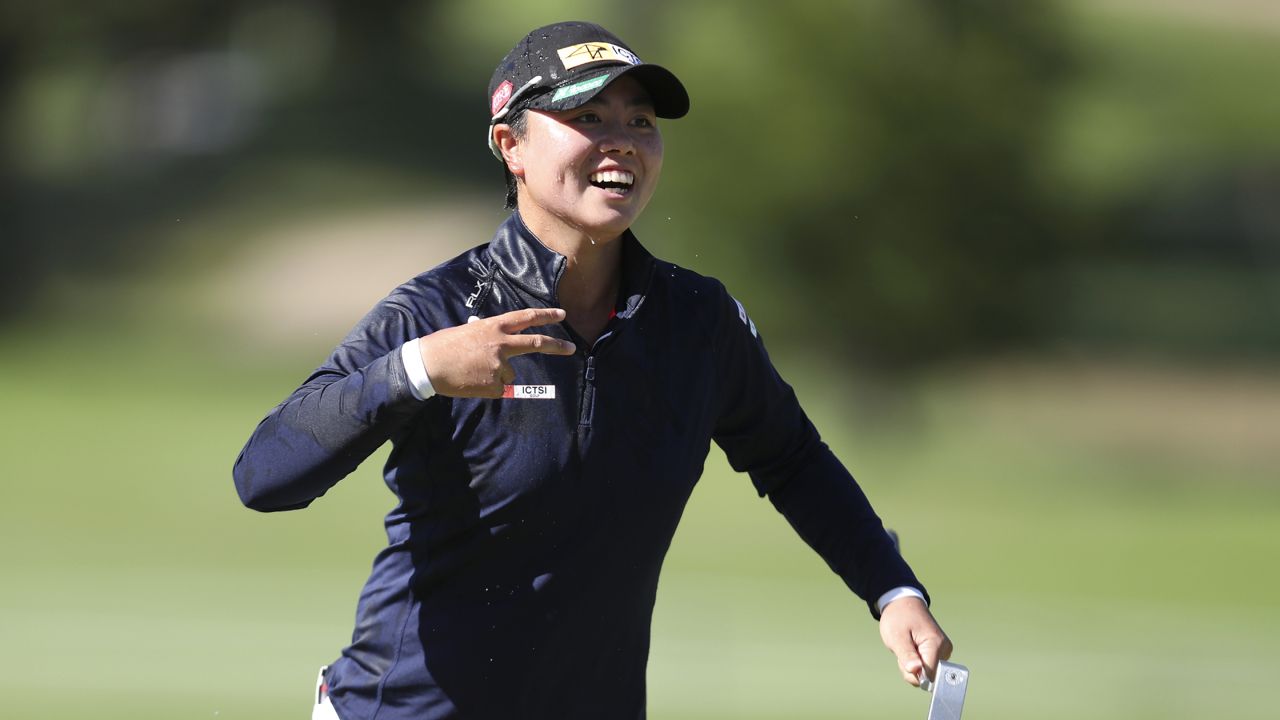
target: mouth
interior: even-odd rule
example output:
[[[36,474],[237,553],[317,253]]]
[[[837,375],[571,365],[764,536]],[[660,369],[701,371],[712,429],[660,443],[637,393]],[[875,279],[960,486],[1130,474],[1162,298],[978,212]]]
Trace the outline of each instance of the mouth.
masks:
[[[592,186],[626,196],[631,190],[635,181],[634,173],[624,170],[611,170],[593,173],[589,179]]]

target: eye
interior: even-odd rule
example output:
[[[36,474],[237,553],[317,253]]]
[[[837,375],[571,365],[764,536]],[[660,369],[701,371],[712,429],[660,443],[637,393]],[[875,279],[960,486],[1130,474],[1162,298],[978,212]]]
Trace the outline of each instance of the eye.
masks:
[[[656,127],[654,122],[649,116],[639,116],[633,120],[633,124],[638,127],[649,128]]]
[[[596,123],[600,122],[600,118],[598,114],[594,112],[585,112],[574,117],[574,122],[585,123]]]

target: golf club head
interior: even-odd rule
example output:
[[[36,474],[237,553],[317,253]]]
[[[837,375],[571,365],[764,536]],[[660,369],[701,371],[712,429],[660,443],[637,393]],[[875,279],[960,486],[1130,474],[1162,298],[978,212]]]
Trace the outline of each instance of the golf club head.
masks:
[[[969,672],[967,667],[946,661],[939,661],[934,681],[930,681],[922,670],[920,680],[920,687],[932,694],[928,717],[928,720],[960,720],[968,684]]]

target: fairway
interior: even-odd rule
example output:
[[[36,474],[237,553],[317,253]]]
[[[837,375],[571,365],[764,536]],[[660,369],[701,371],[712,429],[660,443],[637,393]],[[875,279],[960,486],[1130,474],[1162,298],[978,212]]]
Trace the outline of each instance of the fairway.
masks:
[[[956,373],[907,387],[887,406],[860,409],[854,387],[819,390],[810,380],[831,375],[783,361],[819,426],[862,482],[935,597],[935,610],[974,676],[965,711],[974,718],[1266,718],[1270,708],[1265,689],[1275,668],[1277,577],[1266,569],[1280,553],[1274,526],[1280,507],[1277,458],[1265,438],[1238,443],[1240,433],[1204,433],[1205,441],[1159,445],[1158,421],[1132,408],[1140,370],[1110,375],[1128,394],[1069,369],[1051,367],[1034,372]],[[90,373],[75,365],[70,338],[8,337],[0,378],[4,415],[0,617],[7,646],[0,682],[11,718],[302,718],[316,667],[332,658],[349,637],[356,595],[382,538],[379,520],[391,501],[372,461],[304,512],[263,515],[240,508],[230,481],[230,465],[255,421],[298,381],[300,372],[263,369],[310,363],[308,358],[251,366],[213,354],[200,359],[175,344],[137,339],[144,351],[103,338],[104,360]],[[928,697],[902,683],[864,607],[714,449],[664,568],[656,611],[650,667],[650,716],[670,719],[923,717]],[[1183,403],[1194,403],[1202,392],[1235,398],[1239,416],[1272,423],[1280,409],[1280,381],[1253,378],[1244,394],[1236,376],[1187,375]],[[1046,683],[1073,688],[1045,705]],[[1188,411],[1165,393],[1160,415]],[[1097,432],[1118,416],[1134,425]],[[62,382],[78,371],[87,383]],[[191,369],[208,382],[188,383]]]

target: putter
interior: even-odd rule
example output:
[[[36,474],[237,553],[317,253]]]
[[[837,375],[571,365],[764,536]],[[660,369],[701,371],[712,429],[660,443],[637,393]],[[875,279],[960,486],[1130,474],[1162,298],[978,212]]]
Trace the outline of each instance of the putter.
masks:
[[[969,670],[964,666],[945,661],[938,661],[936,680],[931,682],[922,669],[919,679],[921,689],[932,694],[928,717],[928,720],[960,720],[968,684]]]
[[[968,667],[946,661],[939,661],[936,670],[937,682],[931,682],[922,668],[918,677],[921,689],[932,694],[928,720],[960,720],[967,688],[969,673]],[[901,553],[899,533],[891,529],[885,529],[895,549]]]

